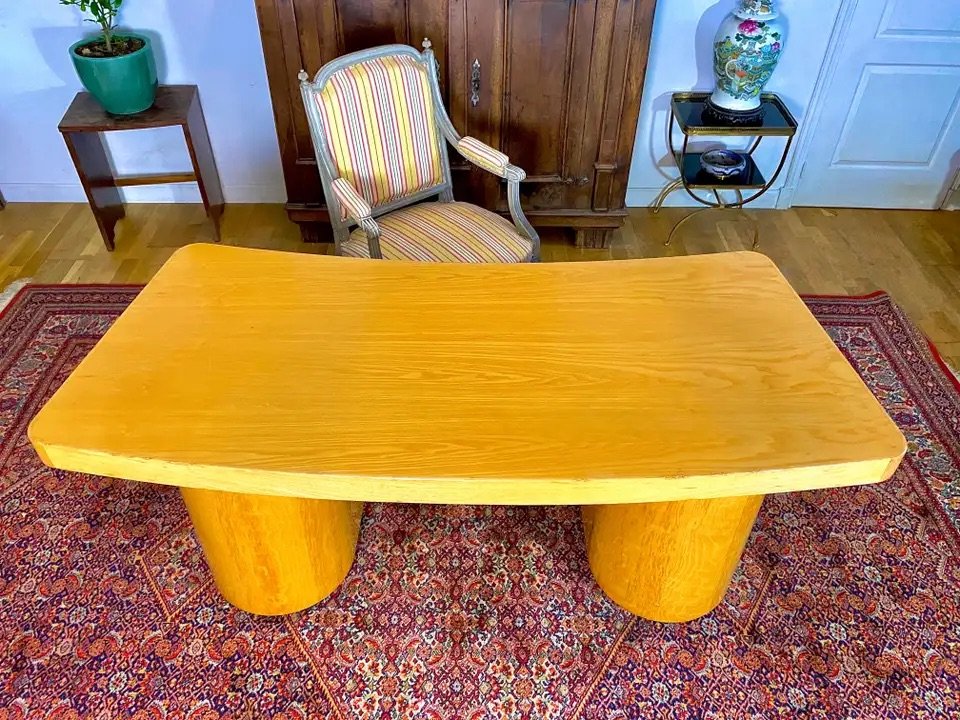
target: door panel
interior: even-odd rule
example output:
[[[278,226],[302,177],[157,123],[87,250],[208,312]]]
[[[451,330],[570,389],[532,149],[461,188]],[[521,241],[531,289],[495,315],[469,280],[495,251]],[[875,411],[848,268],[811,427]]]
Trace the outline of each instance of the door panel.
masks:
[[[407,8],[408,0],[365,0],[365,2],[337,2],[337,7],[342,44],[340,48],[342,54],[380,45],[407,42],[409,33]]]
[[[914,0],[894,0],[886,3],[880,23],[878,37],[885,38],[923,37],[927,39],[941,39],[950,40],[960,35],[960,19],[956,11],[956,0],[925,0],[921,4]]]
[[[870,65],[865,68],[833,159],[833,165],[872,164],[911,164],[927,167],[933,161],[955,116],[960,95],[960,68]],[[877,142],[877,136],[886,138],[888,142]],[[917,113],[917,107],[924,107],[923,113]],[[894,104],[890,98],[898,98]]]
[[[448,21],[448,5],[446,1],[432,0],[428,2],[408,0],[408,9],[409,27],[406,42],[417,49],[422,49],[423,39],[429,39],[438,62],[441,93],[446,101],[449,102]]]
[[[535,209],[588,206],[589,192],[583,188],[592,180],[592,165],[596,159],[596,146],[584,138],[585,104],[594,77],[602,92],[607,67],[593,64],[596,7],[614,4],[615,0],[592,2],[581,0],[496,0],[461,0],[465,8],[465,24],[461,25],[451,10],[451,33],[463,32],[465,49],[463,73],[466,80],[462,96],[456,90],[452,97],[463,97],[463,107],[451,107],[453,121],[460,133],[473,135],[505,152],[528,176],[522,187],[523,206]],[[470,183],[474,201],[503,210],[506,206],[505,186],[497,179],[473,172]],[[479,91],[476,105],[471,100],[470,76],[475,61],[479,61]],[[451,37],[451,58],[457,58],[454,41]]]
[[[529,174],[562,177],[564,142],[563,132],[567,110],[567,80],[570,68],[569,37],[573,29],[572,12],[575,3],[568,0],[516,0],[510,3],[508,37],[524,39],[510,44],[507,56],[507,73],[510,81],[504,101],[506,107],[505,121],[509,131],[504,139],[503,149],[516,164],[527,169]]]
[[[474,137],[498,149],[502,147],[501,138],[504,84],[504,69],[503,44],[506,0],[449,0],[449,39],[450,95],[447,107],[452,122],[459,135]],[[450,152],[455,198],[490,208],[497,206],[500,195],[499,178],[477,168],[462,159],[454,150]]]
[[[928,0],[922,4],[908,0],[859,0],[835,62],[835,73],[825,92],[825,107],[810,148],[793,202],[797,205],[933,209],[939,207],[960,165],[960,4],[954,0]]]

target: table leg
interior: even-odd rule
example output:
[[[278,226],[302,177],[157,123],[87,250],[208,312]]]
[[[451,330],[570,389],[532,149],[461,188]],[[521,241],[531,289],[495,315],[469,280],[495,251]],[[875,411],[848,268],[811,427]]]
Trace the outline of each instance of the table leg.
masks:
[[[247,494],[189,488],[180,490],[217,586],[225,599],[242,610],[260,615],[282,615],[305,609],[324,599],[340,585],[353,563],[363,503]]]
[[[112,252],[115,247],[115,226],[117,221],[125,216],[123,202],[100,134],[95,132],[63,132],[64,139],[77,171],[107,249]]]
[[[657,214],[661,209],[668,196],[674,191],[683,187],[683,182],[682,178],[677,178],[661,189],[652,206],[653,214]]]
[[[195,95],[194,99],[188,111],[187,121],[183,126],[184,135],[193,166],[201,196],[208,216],[213,224],[216,242],[220,242],[220,219],[223,212],[224,202],[221,183],[214,156],[199,96]]]
[[[713,610],[722,600],[738,563],[763,499],[763,495],[618,505],[583,506],[582,510],[589,563],[598,584],[613,601],[636,615],[659,622],[683,622],[695,619]]]

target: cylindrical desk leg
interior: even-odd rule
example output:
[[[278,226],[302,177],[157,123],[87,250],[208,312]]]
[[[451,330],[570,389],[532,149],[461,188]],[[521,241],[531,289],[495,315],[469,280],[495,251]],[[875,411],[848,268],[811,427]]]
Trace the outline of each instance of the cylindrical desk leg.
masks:
[[[363,503],[247,494],[188,488],[180,488],[183,498],[218,588],[226,600],[242,610],[261,615],[281,615],[305,609],[328,596],[344,579],[353,563]]]
[[[659,622],[683,622],[695,619],[713,610],[721,601],[737,566],[763,498],[757,495],[713,499],[617,505],[584,506],[582,510],[589,562],[598,584],[613,601],[636,615]]]

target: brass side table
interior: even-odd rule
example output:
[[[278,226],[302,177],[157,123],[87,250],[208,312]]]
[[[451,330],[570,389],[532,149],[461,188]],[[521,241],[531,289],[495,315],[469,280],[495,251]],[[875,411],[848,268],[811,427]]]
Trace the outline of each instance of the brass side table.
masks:
[[[677,231],[689,220],[702,212],[719,208],[742,210],[744,206],[760,197],[772,187],[783,169],[798,126],[796,121],[781,99],[774,93],[761,94],[763,114],[761,123],[750,125],[720,125],[703,115],[710,92],[679,92],[672,95],[669,134],[670,151],[681,175],[662,189],[654,202],[653,211],[657,214],[670,193],[682,189],[698,203],[705,206],[686,216],[674,226],[664,244],[669,245]],[[744,153],[747,163],[743,171],[724,179],[717,178],[703,170],[700,164],[701,153],[688,152],[689,141],[692,136],[751,137],[756,139]],[[765,137],[785,137],[786,141],[778,165],[769,180],[765,178],[754,159],[753,155]],[[680,151],[676,150],[673,135],[674,123],[683,132],[683,143]],[[720,195],[721,190],[733,190],[737,201],[725,202]],[[753,248],[759,245],[759,232],[756,222],[750,218],[754,228]],[[713,199],[701,197],[699,193],[712,193]]]

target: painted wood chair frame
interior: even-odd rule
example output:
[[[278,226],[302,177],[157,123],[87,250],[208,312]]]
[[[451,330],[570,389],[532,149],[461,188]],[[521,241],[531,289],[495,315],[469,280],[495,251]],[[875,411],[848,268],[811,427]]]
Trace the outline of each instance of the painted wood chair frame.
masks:
[[[444,106],[439,84],[436,61],[429,40],[425,39],[423,53],[407,45],[395,44],[376,47],[342,56],[324,65],[316,74],[312,82],[304,69],[299,72],[301,91],[309,123],[324,194],[334,235],[336,253],[340,254],[341,244],[349,238],[352,226],[359,226],[367,238],[371,258],[382,258],[380,243],[380,228],[375,219],[409,205],[437,196],[440,202],[454,202],[447,142],[458,149],[462,138],[453,126]],[[366,216],[354,217],[347,211],[332,188],[339,175],[330,150],[323,127],[323,120],[315,96],[322,91],[332,76],[339,71],[370,60],[397,55],[409,56],[425,68],[430,85],[433,104],[435,137],[441,160],[442,179],[440,183],[371,208],[371,212]],[[532,246],[530,261],[538,261],[540,254],[540,238],[524,214],[520,202],[520,183],[526,176],[525,170],[508,163],[500,174],[482,165],[461,151],[461,155],[474,164],[507,180],[508,205],[513,224],[520,235],[530,241]],[[486,149],[496,152],[493,148],[483,145]]]

